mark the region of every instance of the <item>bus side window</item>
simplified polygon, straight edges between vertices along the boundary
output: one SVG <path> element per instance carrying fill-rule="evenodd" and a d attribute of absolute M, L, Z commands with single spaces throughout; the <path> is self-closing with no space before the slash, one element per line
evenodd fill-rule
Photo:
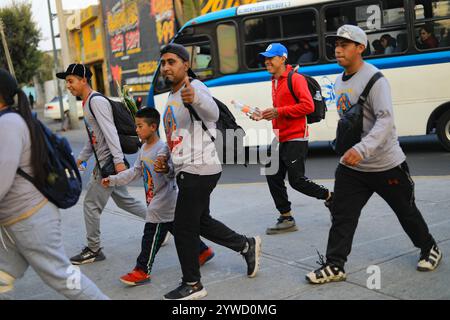
<path fill-rule="evenodd" d="M 415 16 L 416 20 L 430 19 L 435 18 L 450 17 L 450 0 L 415 0 Z"/>
<path fill-rule="evenodd" d="M 450 28 L 445 28 L 445 27 L 440 30 L 440 47 L 449 47 L 450 45 Z"/>
<path fill-rule="evenodd" d="M 236 73 L 239 69 L 239 59 L 238 54 L 237 41 L 236 26 L 232 23 L 226 23 L 220 24 L 217 28 L 217 38 L 219 54 L 219 58 L 220 72 L 223 74 L 227 74 Z"/>
<path fill-rule="evenodd" d="M 415 0 L 415 27 L 416 47 L 420 50 L 430 50 L 440 48 L 449 47 L 450 45 L 449 39 L 450 19 L 450 0 Z"/>
<path fill-rule="evenodd" d="M 405 0 L 381 0 L 379 3 L 367 4 L 357 6 L 353 5 L 344 5 L 329 7 L 325 12 L 326 18 L 327 32 L 325 45 L 326 55 L 329 60 L 335 60 L 334 46 L 334 40 L 328 36 L 333 35 L 342 24 L 347 23 L 360 26 L 366 32 L 368 40 L 363 56 L 365 57 L 394 55 L 405 51 L 408 46 L 408 40 L 406 32 Z"/>
<path fill-rule="evenodd" d="M 299 12 L 292 14 L 288 14 L 281 16 L 282 24 L 283 38 L 288 38 L 289 40 L 285 42 L 289 52 L 288 59 L 289 63 L 301 65 L 310 64 L 318 61 L 319 56 L 318 45 L 317 19 L 315 11 L 310 10 Z"/>
<path fill-rule="evenodd" d="M 423 25 L 419 25 L 416 29 L 416 44 L 418 49 L 425 50 L 438 48 L 449 47 L 450 45 L 449 31 L 450 29 L 450 19 L 445 20 L 440 20 L 432 22 L 427 23 Z"/>
<path fill-rule="evenodd" d="M 268 45 L 273 42 L 280 42 L 281 34 L 281 22 L 279 16 L 271 16 L 267 17 L 258 17 L 245 20 L 243 24 L 244 28 L 245 56 L 245 62 L 248 69 L 261 69 L 265 67 L 264 60 L 259 57 L 258 53 L 265 51 Z"/>
<path fill-rule="evenodd" d="M 213 64 L 214 63 L 209 38 L 205 37 L 200 37 L 195 39 L 197 43 L 193 44 L 183 44 L 189 53 L 191 60 L 191 68 L 197 76 L 199 80 L 211 79 L 214 75 Z"/>
<path fill-rule="evenodd" d="M 317 37 L 313 39 L 304 39 L 291 41 L 287 43 L 288 53 L 289 51 L 289 57 L 288 59 L 289 63 L 294 64 L 302 65 L 315 62 L 318 60 L 318 42 Z"/>
<path fill-rule="evenodd" d="M 278 16 L 272 16 L 274 17 L 254 18 L 246 20 L 244 24 L 245 38 L 246 42 L 280 38 L 281 34 L 280 21 Z"/>

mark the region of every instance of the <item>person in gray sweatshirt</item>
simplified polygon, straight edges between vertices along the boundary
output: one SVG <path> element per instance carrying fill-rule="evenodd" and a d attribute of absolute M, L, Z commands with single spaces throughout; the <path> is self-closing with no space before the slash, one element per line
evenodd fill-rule
<path fill-rule="evenodd" d="M 21 278 L 30 265 L 43 281 L 52 288 L 69 299 L 108 299 L 91 280 L 82 274 L 78 268 L 72 265 L 64 250 L 62 239 L 61 220 L 61 214 L 57 207 L 46 199 L 40 191 L 29 181 L 17 173 L 19 167 L 34 179 L 37 186 L 43 186 L 48 176 L 48 155 L 43 133 L 38 122 L 33 116 L 25 93 L 18 88 L 16 80 L 5 69 L 0 69 L 0 182 L 0 250 L 0 299 L 11 298 L 15 280 Z"/>
<path fill-rule="evenodd" d="M 212 137 L 205 132 L 200 122 L 194 121 L 189 106 L 195 111 L 203 122 L 206 129 L 215 137 L 216 122 L 219 118 L 219 109 L 208 89 L 203 83 L 197 80 L 189 79 L 189 75 L 194 76 L 189 64 L 189 53 L 181 44 L 170 44 L 161 49 L 161 72 L 166 81 L 170 84 L 171 88 L 163 118 L 165 132 L 174 167 L 177 183 L 179 189 L 175 211 L 174 226 L 174 235 L 176 247 L 183 275 L 182 282 L 178 287 L 163 296 L 165 300 L 187 300 L 203 298 L 207 293 L 200 280 L 199 259 L 197 258 L 200 236 L 242 254 L 247 264 L 247 276 L 251 278 L 255 277 L 258 271 L 261 251 L 261 240 L 259 236 L 249 238 L 232 230 L 222 223 L 211 216 L 209 207 L 211 194 L 216 186 L 221 174 L 222 169 Z"/>
<path fill-rule="evenodd" d="M 68 89 L 72 95 L 82 98 L 85 122 L 91 136 L 91 141 L 87 141 L 77 160 L 78 165 L 87 160 L 93 155 L 93 146 L 95 149 L 99 163 L 94 170 L 87 188 L 83 206 L 87 237 L 87 246 L 78 254 L 71 258 L 72 264 L 79 265 L 104 260 L 105 256 L 102 251 L 100 237 L 100 216 L 110 197 L 114 200 L 118 207 L 132 214 L 144 219 L 146 215 L 146 206 L 129 195 L 127 188 L 123 186 L 117 186 L 104 189 L 101 184 L 101 175 L 97 167 L 104 167 L 109 161 L 113 161 L 116 173 L 126 170 L 125 159 L 114 122 L 111 104 L 104 96 L 91 97 L 95 93 L 89 83 L 93 73 L 83 64 L 71 64 L 65 72 L 58 73 L 57 77 L 65 80 Z"/>
<path fill-rule="evenodd" d="M 345 152 L 336 171 L 334 193 L 329 205 L 332 216 L 332 225 L 329 233 L 326 262 L 320 254 L 320 268 L 306 275 L 306 280 L 313 284 L 321 284 L 333 281 L 342 281 L 346 279 L 344 266 L 351 251 L 353 238 L 362 209 L 375 192 L 384 199 L 394 211 L 401 225 L 413 243 L 421 252 L 417 267 L 418 271 L 433 271 L 439 264 L 442 254 L 431 234 L 425 221 L 415 203 L 414 190 L 414 183 L 410 175 L 405 155 L 400 147 L 395 127 L 390 87 L 387 78 L 381 77 L 376 81 L 363 105 L 363 129 L 361 133 L 361 141 Z M 367 44 L 367 36 L 363 30 L 354 25 L 344 25 L 338 29 L 335 42 L 336 46 L 335 53 L 338 64 L 344 68 L 344 73 L 338 77 L 335 84 L 337 109 L 341 117 L 356 104 L 369 81 L 379 70 L 374 66 L 364 62 L 362 56 Z"/>

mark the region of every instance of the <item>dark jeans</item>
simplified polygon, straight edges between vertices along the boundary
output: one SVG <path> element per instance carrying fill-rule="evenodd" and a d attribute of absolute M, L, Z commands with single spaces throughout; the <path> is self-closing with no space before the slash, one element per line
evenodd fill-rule
<path fill-rule="evenodd" d="M 156 256 L 168 232 L 172 233 L 173 227 L 173 222 L 169 222 L 165 223 L 145 223 L 144 233 L 142 239 L 141 252 L 137 259 L 136 267 L 140 269 L 149 274 L 151 274 L 152 267 Z M 199 243 L 199 253 L 207 249 L 208 247 L 204 242 L 200 240 Z"/>
<path fill-rule="evenodd" d="M 403 164 L 387 171 L 381 172 L 361 172 L 339 165 L 336 171 L 333 203 L 331 207 L 333 222 L 330 230 L 326 255 L 327 261 L 338 266 L 343 267 L 351 250 L 354 235 L 362 209 L 374 192 L 383 198 L 396 214 L 401 225 L 415 246 L 423 251 L 428 251 L 435 242 L 429 231 L 428 227 L 415 203 L 414 190 L 414 183 L 410 176 L 406 161 Z"/>
<path fill-rule="evenodd" d="M 245 236 L 238 234 L 219 221 L 212 218 L 210 214 L 210 195 L 216 186 L 221 174 L 203 176 L 190 174 L 182 171 L 177 177 L 177 182 L 179 189 L 175 213 L 174 228 L 174 233 L 176 247 L 181 266 L 184 282 L 196 282 L 200 280 L 199 260 L 198 259 L 199 235 L 213 242 L 229 248 L 237 252 L 242 251 L 245 247 L 247 239 Z"/>
<path fill-rule="evenodd" d="M 288 199 L 287 189 L 284 182 L 287 172 L 289 184 L 290 184 L 292 188 L 308 196 L 324 200 L 328 197 L 328 189 L 322 186 L 317 184 L 305 177 L 305 164 L 308 147 L 308 141 L 290 141 L 286 142 L 280 143 L 279 148 L 279 167 L 276 174 L 266 176 L 271 195 L 274 200 L 276 207 L 281 214 L 288 213 L 291 209 L 291 203 Z M 270 168 L 271 164 L 270 163 L 265 166 Z"/>

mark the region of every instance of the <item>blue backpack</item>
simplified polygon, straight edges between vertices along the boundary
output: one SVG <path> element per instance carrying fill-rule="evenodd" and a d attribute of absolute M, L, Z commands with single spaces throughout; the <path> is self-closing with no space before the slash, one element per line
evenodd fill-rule
<path fill-rule="evenodd" d="M 82 191 L 82 183 L 80 174 L 69 143 L 65 137 L 61 137 L 55 134 L 40 121 L 35 119 L 39 123 L 44 135 L 45 140 L 48 152 L 48 167 L 49 173 L 45 185 L 41 188 L 37 187 L 33 177 L 29 175 L 20 168 L 18 168 L 17 173 L 29 181 L 51 202 L 59 208 L 66 209 L 75 205 L 78 201 Z M 0 116 L 14 111 L 9 109 L 0 114 Z"/>

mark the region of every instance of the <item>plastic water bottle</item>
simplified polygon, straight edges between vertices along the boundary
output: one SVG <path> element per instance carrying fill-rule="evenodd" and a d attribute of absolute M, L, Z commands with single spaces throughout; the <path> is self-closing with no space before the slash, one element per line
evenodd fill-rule
<path fill-rule="evenodd" d="M 81 163 L 79 167 L 80 172 L 81 171 L 85 171 L 87 167 L 87 163 L 88 162 L 85 161 L 81 162 Z"/>
<path fill-rule="evenodd" d="M 248 106 L 249 105 L 244 105 L 244 104 L 238 101 L 233 100 L 231 102 L 237 110 L 238 110 L 248 115 L 250 115 L 257 111 L 256 108 Z"/>
<path fill-rule="evenodd" d="M 314 100 L 320 101 L 322 100 L 322 96 L 319 90 L 317 90 L 314 97 Z"/>

